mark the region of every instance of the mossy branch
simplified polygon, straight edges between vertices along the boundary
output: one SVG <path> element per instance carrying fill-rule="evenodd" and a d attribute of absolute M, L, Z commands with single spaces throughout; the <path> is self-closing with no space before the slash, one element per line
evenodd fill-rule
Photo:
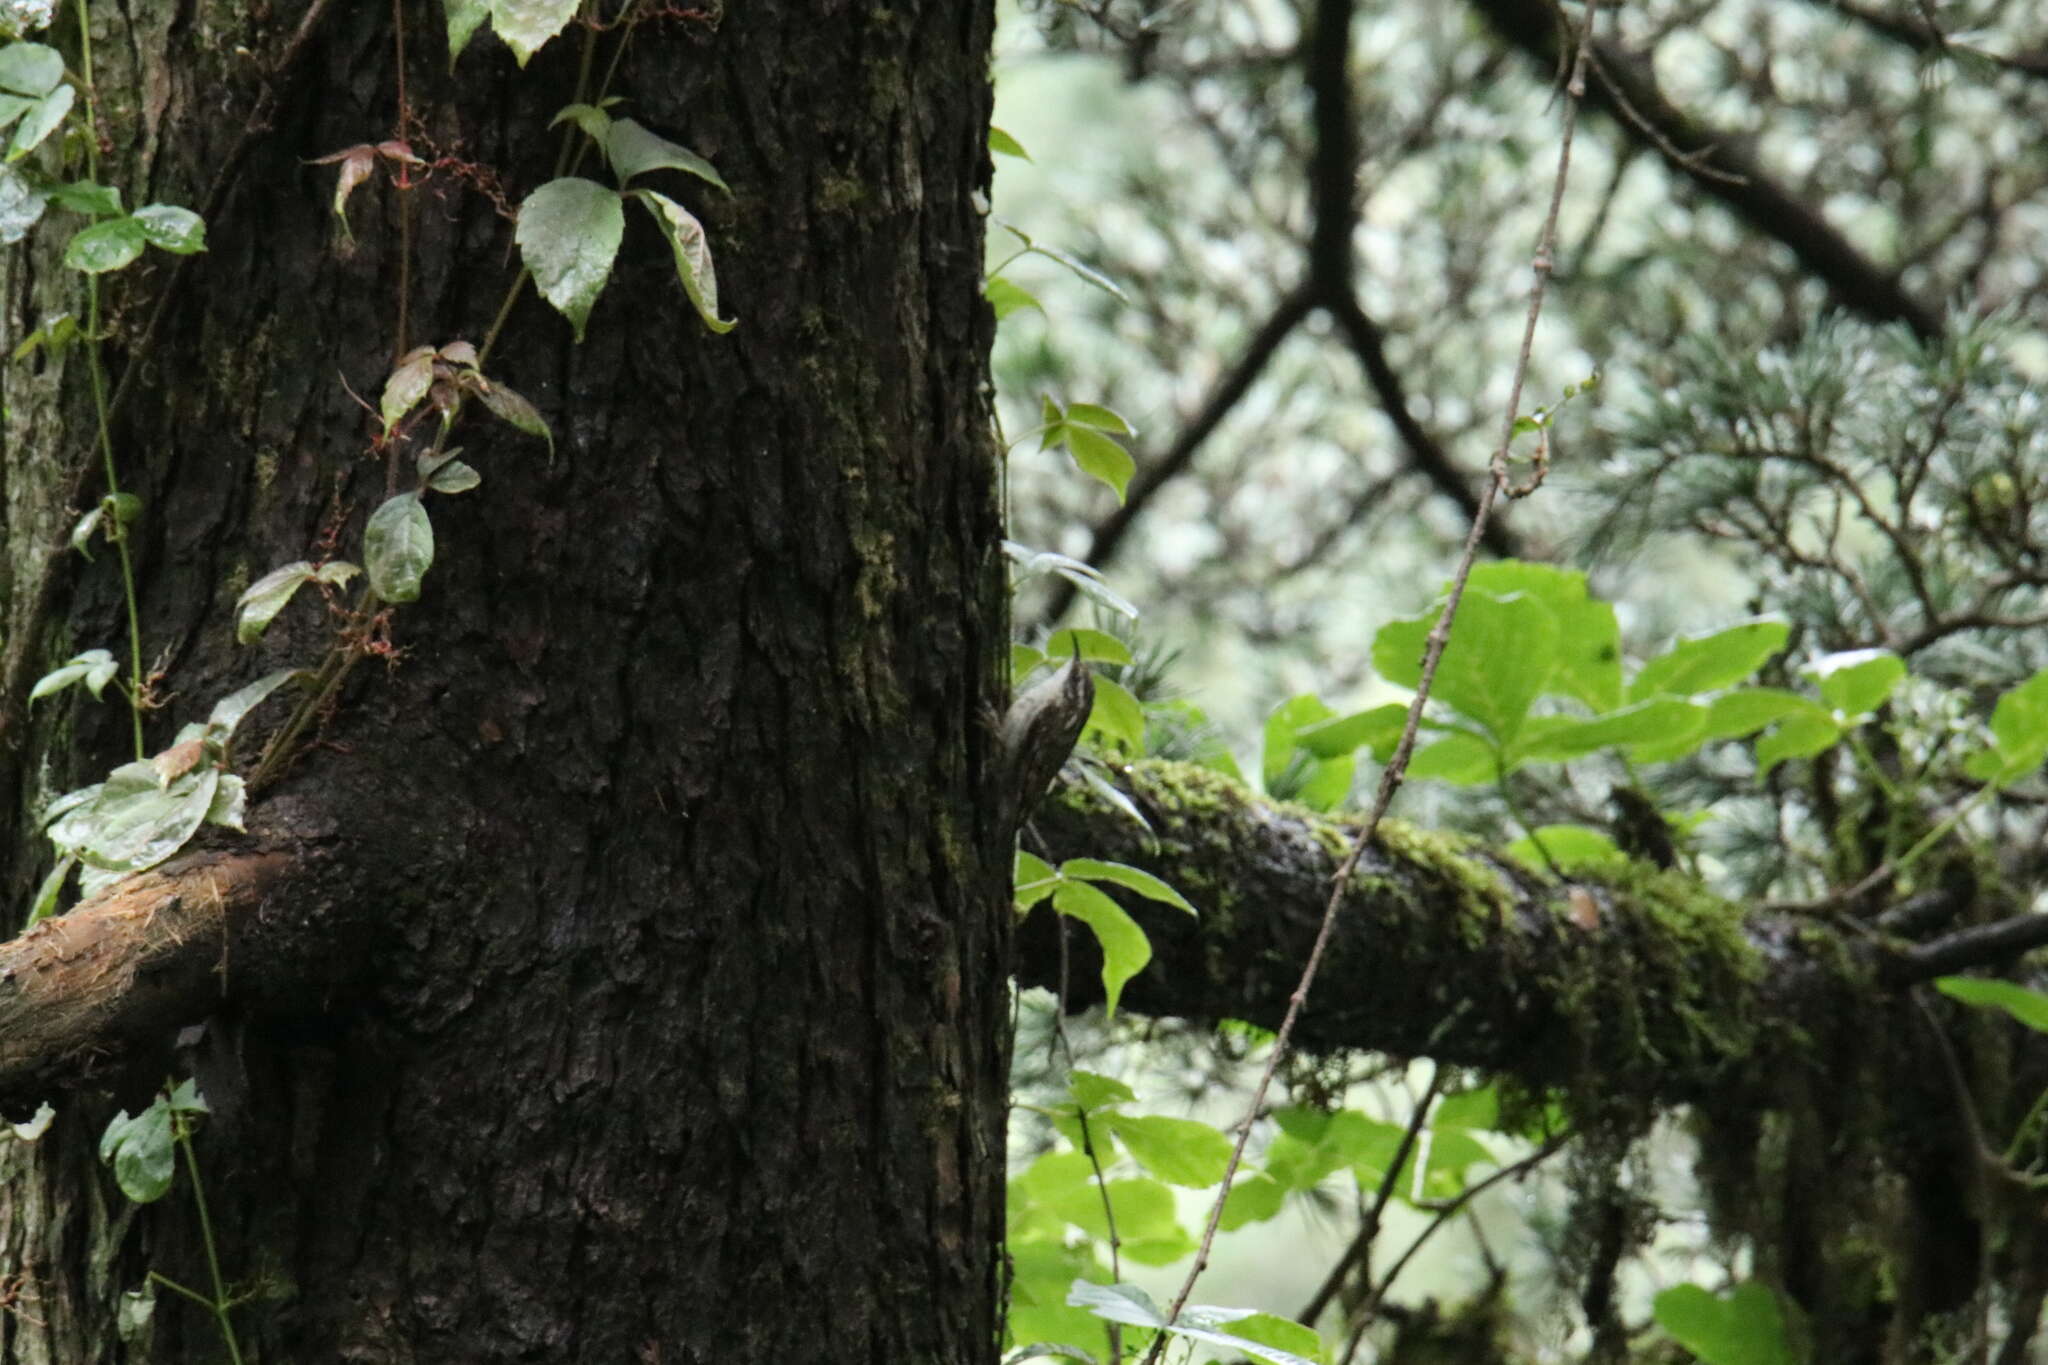
<path fill-rule="evenodd" d="M 1686 876 L 1641 864 L 1598 878 L 1562 882 L 1540 876 L 1472 842 L 1388 821 L 1354 877 L 1322 982 L 1298 1029 L 1303 1047 L 1373 1049 L 1510 1073 L 1531 1086 L 1597 1087 L 1655 1106 L 1725 1094 L 1729 1085 L 1764 1084 L 1782 1068 L 1811 1065 L 1845 1031 L 1894 1029 L 1908 1001 L 1895 984 L 1914 947 L 1891 948 L 1850 923 L 1762 914 L 1712 895 Z M 1283 1014 L 1351 832 L 1343 821 L 1259 798 L 1225 776 L 1187 765 L 1146 761 L 1124 771 L 1123 784 L 1153 828 L 1149 833 L 1078 784 L 1062 784 L 1033 817 L 1041 854 L 1053 860 L 1081 855 L 1127 862 L 1164 877 L 1198 906 L 1197 919 L 1132 899 L 1125 905 L 1149 933 L 1155 958 L 1124 990 L 1124 1008 L 1203 1021 L 1236 1017 L 1271 1027 Z M 1049 987 L 1059 978 L 1055 919 L 1037 911 L 1020 932 L 1019 977 Z M 1068 945 L 1083 957 L 1068 976 L 1078 1004 L 1089 1000 L 1093 943 L 1081 932 Z"/>

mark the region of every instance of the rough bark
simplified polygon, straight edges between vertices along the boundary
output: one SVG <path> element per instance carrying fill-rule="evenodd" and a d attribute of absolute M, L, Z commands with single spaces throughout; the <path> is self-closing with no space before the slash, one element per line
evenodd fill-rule
<path fill-rule="evenodd" d="M 715 159 L 734 196 L 664 184 L 703 216 L 735 333 L 711 336 L 684 303 L 666 247 L 637 221 L 583 346 L 528 292 L 487 366 L 554 422 L 557 450 L 480 424 L 460 435 L 483 488 L 432 504 L 439 550 L 422 602 L 396 615 L 394 667 L 360 669 L 318 748 L 256 813 L 257 835 L 199 856 L 280 858 L 293 875 L 250 890 L 251 952 L 319 945 L 328 956 L 242 969 L 229 929 L 227 995 L 190 1058 L 217 1110 L 199 1144 L 227 1272 L 268 1291 L 236 1314 L 262 1359 L 385 1361 L 979 1361 L 993 1355 L 1005 1076 L 1006 841 L 981 802 L 1005 634 L 994 477 L 980 383 L 990 321 L 978 295 L 989 7 L 753 4 L 665 16 L 635 33 L 618 79 L 636 118 Z M 242 123 L 297 17 L 238 7 L 147 5 L 98 16 L 104 124 L 130 198 L 198 203 L 231 151 L 245 151 L 152 351 L 135 353 L 162 266 L 122 278 L 110 361 L 138 379 L 114 436 L 125 480 L 150 502 L 141 535 L 146 646 L 180 696 L 150 727 L 154 745 L 241 678 L 316 655 L 332 625 L 298 602 L 254 653 L 232 646 L 227 611 L 246 582 L 336 532 L 346 555 L 388 479 L 341 379 L 373 395 L 402 345 L 483 337 L 508 282 L 508 226 L 461 168 L 488 168 L 514 200 L 550 176 L 581 39 L 574 31 L 520 72 L 484 37 L 448 79 L 438 7 L 406 7 L 413 144 L 438 167 L 413 200 L 409 335 L 399 337 L 400 196 L 383 183 L 356 192 L 354 251 L 337 250 L 322 154 L 391 135 L 399 95 L 389 8 L 335 5 L 253 142 Z M 0 1360 L 210 1361 L 221 1354 L 207 1319 L 166 1296 L 146 1337 L 116 1341 L 113 1298 L 152 1269 L 202 1283 L 194 1223 L 182 1193 L 138 1213 L 121 1202 L 91 1152 L 112 1100 L 74 1091 L 47 1137 L 0 1157 L 0 1264 L 23 1311 L 0 1317 Z M 119 637 L 112 567 L 48 555 L 68 521 L 66 480 L 91 451 L 77 359 L 10 380 L 7 612 L 39 663 Z M 40 706 L 8 776 L 17 810 L 120 759 L 121 723 Z M 49 307 L 65 283 L 46 244 L 4 280 L 11 327 Z M 131 1108 L 162 1076 L 145 1071 L 115 1087 Z M 9 878 L 17 894 L 41 869 L 22 859 Z"/>

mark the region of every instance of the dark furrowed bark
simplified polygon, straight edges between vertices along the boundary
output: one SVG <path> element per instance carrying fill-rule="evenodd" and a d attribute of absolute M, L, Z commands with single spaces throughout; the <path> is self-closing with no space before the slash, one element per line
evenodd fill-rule
<path fill-rule="evenodd" d="M 662 18 L 636 35 L 620 73 L 632 117 L 714 159 L 734 196 L 658 171 L 641 180 L 701 214 L 735 333 L 712 336 L 686 305 L 667 249 L 631 203 L 625 249 L 581 347 L 529 290 L 486 367 L 555 422 L 557 452 L 472 416 L 456 439 L 486 482 L 462 498 L 430 498 L 438 549 L 422 601 L 394 616 L 395 665 L 359 668 L 319 747 L 274 796 L 344 846 L 363 967 L 334 998 L 224 1008 L 203 1153 L 227 1270 L 283 1291 L 237 1310 L 247 1336 L 280 1358 L 393 1361 L 987 1360 L 994 1350 L 1003 1114 L 1007 849 L 982 804 L 1006 623 L 982 375 L 990 322 L 979 288 L 989 12 L 983 5 L 750 6 L 722 18 Z M 332 525 L 347 557 L 388 476 L 336 374 L 373 399 L 397 351 L 398 196 L 382 182 L 356 191 L 354 251 L 336 251 L 322 153 L 389 136 L 396 96 L 388 13 L 369 6 L 338 15 L 230 198 L 118 442 L 149 502 L 145 647 L 169 649 L 172 685 L 199 706 L 254 669 L 312 657 L 330 624 L 299 602 L 252 658 L 229 644 L 228 610 L 240 586 L 278 562 L 315 556 Z M 409 33 L 414 150 L 440 165 L 413 199 L 409 345 L 481 340 L 506 285 L 509 229 L 450 159 L 495 171 L 514 200 L 548 178 L 583 36 L 573 29 L 520 74 L 482 37 L 448 86 L 437 18 Z M 80 1097 L 34 1149 L 0 1222 L 0 1255 L 56 1313 L 0 1325 L 5 1360 L 213 1360 L 220 1350 L 204 1317 L 166 1298 L 149 1341 L 113 1345 L 113 1296 L 153 1268 L 200 1283 L 192 1223 L 180 1194 L 129 1222 L 105 1213 L 89 1153 L 104 1109 Z M 159 183 L 194 182 L 218 131 L 198 126 L 205 61 L 179 66 L 209 28 L 145 52 L 137 89 L 166 89 L 150 165 Z M 64 602 L 82 635 L 108 624 L 106 567 L 89 567 Z"/>

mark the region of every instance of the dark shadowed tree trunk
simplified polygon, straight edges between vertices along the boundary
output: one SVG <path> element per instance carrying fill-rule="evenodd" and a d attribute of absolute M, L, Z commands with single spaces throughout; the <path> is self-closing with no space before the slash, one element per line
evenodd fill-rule
<path fill-rule="evenodd" d="M 553 422 L 557 449 L 472 417 L 456 437 L 483 486 L 430 502 L 439 549 L 421 601 L 392 617 L 392 666 L 356 668 L 316 747 L 251 808 L 251 835 L 211 842 L 183 874 L 247 889 L 250 909 L 221 925 L 216 1015 L 63 1095 L 43 1141 L 0 1147 L 1 1358 L 12 1363 L 223 1359 L 208 1317 L 166 1292 L 142 1337 L 116 1340 L 116 1299 L 153 1269 L 195 1286 L 207 1279 L 187 1183 L 139 1212 L 115 1191 L 93 1150 L 105 1118 L 191 1068 L 217 1110 L 197 1143 L 226 1274 L 261 1294 L 235 1314 L 251 1357 L 274 1361 L 967 1362 L 994 1355 L 1005 1060 L 1006 831 L 992 828 L 989 730 L 1006 630 L 993 459 L 981 386 L 990 322 L 980 294 L 988 5 L 748 2 L 669 12 L 635 31 L 613 86 L 635 118 L 713 158 L 733 196 L 681 178 L 659 187 L 702 214 L 734 333 L 713 336 L 684 300 L 668 250 L 637 211 L 584 343 L 527 289 L 485 365 Z M 483 338 L 512 278 L 511 227 L 478 184 L 515 201 L 551 176 L 585 37 L 574 27 L 519 72 L 495 39 L 480 37 L 449 78 L 440 6 L 402 4 L 407 80 L 401 93 L 391 7 L 334 0 L 324 7 L 95 6 L 105 172 L 129 197 L 211 207 L 208 252 L 179 272 L 160 254 L 110 281 L 116 464 L 148 508 L 136 532 L 145 654 L 176 697 L 150 720 L 150 748 L 260 671 L 316 661 L 334 629 L 309 593 L 251 650 L 232 640 L 236 595 L 274 564 L 355 550 L 391 475 L 364 409 L 405 347 Z M 60 550 L 71 517 L 98 497 L 83 359 L 7 371 L 5 621 L 25 679 L 94 645 L 125 652 L 117 571 Z M 31 818 L 39 802 L 126 759 L 126 712 L 81 700 L 23 710 L 7 698 L 11 908 L 50 865 Z M 379 174 L 351 203 L 355 248 L 340 246 L 322 154 L 394 136 L 402 92 L 425 183 L 402 196 Z M 80 297 L 50 225 L 0 269 L 9 336 Z"/>

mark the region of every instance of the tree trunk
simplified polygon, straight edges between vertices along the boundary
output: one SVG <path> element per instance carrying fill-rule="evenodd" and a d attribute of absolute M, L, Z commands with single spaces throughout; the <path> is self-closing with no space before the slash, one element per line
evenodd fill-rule
<path fill-rule="evenodd" d="M 257 850 L 298 870 L 222 934 L 219 1012 L 108 1080 L 132 1110 L 171 1072 L 194 1068 L 214 1111 L 196 1144 L 225 1274 L 259 1295 L 234 1313 L 247 1359 L 305 1361 L 968 1362 L 994 1356 L 1006 1075 L 1007 841 L 985 802 L 1006 625 L 995 474 L 981 386 L 991 323 L 979 293 L 989 6 L 749 3 L 667 12 L 635 30 L 613 88 L 631 116 L 713 159 L 733 196 L 658 171 L 646 181 L 701 213 L 734 333 L 713 336 L 684 299 L 668 249 L 637 213 L 583 343 L 527 289 L 485 371 L 531 398 L 554 426 L 556 448 L 470 416 L 455 438 L 485 482 L 463 498 L 430 498 L 438 550 L 420 602 L 392 616 L 392 666 L 356 669 L 317 746 L 208 857 Z M 148 503 L 137 533 L 144 653 L 178 695 L 149 721 L 152 750 L 248 677 L 317 659 L 334 628 L 307 594 L 255 649 L 235 646 L 229 618 L 240 589 L 278 563 L 355 551 L 399 461 L 366 454 L 376 429 L 342 384 L 373 402 L 396 356 L 414 345 L 483 340 L 511 278 L 509 224 L 479 185 L 516 201 L 551 176 L 586 36 L 573 26 L 522 71 L 485 35 L 448 72 L 440 6 L 403 6 L 404 86 L 388 7 L 316 3 L 296 48 L 299 14 L 156 1 L 94 14 L 102 129 L 128 200 L 203 204 L 219 181 L 207 252 L 179 274 L 158 254 L 113 281 L 109 366 L 128 391 L 112 432 L 122 481 Z M 115 1100 L 74 1092 L 36 1144 L 8 1144 L 0 1193 L 0 1361 L 217 1361 L 224 1353 L 209 1316 L 167 1292 L 142 1335 L 117 1340 L 116 1300 L 153 1270 L 195 1287 L 208 1281 L 189 1182 L 139 1212 L 114 1189 L 93 1148 Z M 97 499 L 88 386 L 81 353 L 7 376 L 7 623 L 32 677 L 73 652 L 124 638 L 116 566 L 58 552 L 71 513 Z M 127 757 L 123 708 L 80 700 L 12 717 L 13 902 L 49 865 L 28 812 Z M 403 194 L 378 174 L 351 201 L 352 250 L 328 210 L 336 169 L 309 160 L 401 131 L 432 167 Z M 30 254 L 0 267 L 10 331 L 78 301 L 50 224 Z M 619 34 L 595 34 L 601 73 Z"/>

